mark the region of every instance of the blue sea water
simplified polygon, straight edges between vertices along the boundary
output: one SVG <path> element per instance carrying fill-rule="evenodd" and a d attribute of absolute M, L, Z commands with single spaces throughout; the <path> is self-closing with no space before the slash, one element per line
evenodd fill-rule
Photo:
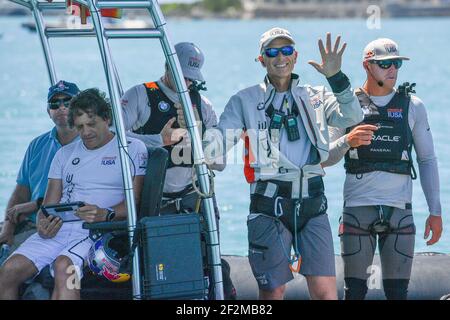
<path fill-rule="evenodd" d="M 417 228 L 416 251 L 435 251 L 449 253 L 450 235 L 450 223 L 446 213 L 450 197 L 450 150 L 449 144 L 450 104 L 450 66 L 448 59 L 450 32 L 450 19 L 416 19 L 382 20 L 380 29 L 369 30 L 364 19 L 335 20 L 295 19 L 238 21 L 234 20 L 167 20 L 172 42 L 193 41 L 205 52 L 206 60 L 203 71 L 207 81 L 208 90 L 205 94 L 212 101 L 219 116 L 230 97 L 239 90 L 259 82 L 264 78 L 264 69 L 255 61 L 260 33 L 276 25 L 288 28 L 297 40 L 299 56 L 295 71 L 300 75 L 302 82 L 317 85 L 327 84 L 325 80 L 306 61 L 320 59 L 316 41 L 330 31 L 333 35 L 340 34 L 348 44 L 344 57 L 342 70 L 350 77 L 353 86 L 361 85 L 365 78 L 361 63 L 362 50 L 368 42 L 378 37 L 391 37 L 399 43 L 401 53 L 410 57 L 411 61 L 405 63 L 399 73 L 399 82 L 408 81 L 417 83 L 417 94 L 426 105 L 439 163 L 444 224 L 444 232 L 440 242 L 432 247 L 427 247 L 423 238 L 425 220 L 428 215 L 427 204 L 418 179 L 414 183 L 413 208 Z M 0 17 L 0 220 L 4 213 L 7 202 L 15 184 L 15 179 L 27 145 L 34 137 L 51 128 L 52 124 L 46 112 L 46 97 L 49 81 L 41 48 L 37 36 L 20 27 L 26 18 Z M 247 255 L 246 224 L 249 202 L 249 191 L 242 172 L 242 164 L 230 164 L 225 171 L 217 174 L 215 186 L 221 213 L 221 253 L 227 254 Z M 81 88 L 96 87 L 106 91 L 106 84 L 97 44 L 95 39 L 80 38 L 71 40 L 63 39 L 50 40 L 59 78 L 77 82 Z M 164 59 L 158 40 L 112 40 L 111 48 L 121 79 L 122 84 L 125 89 L 139 83 L 157 79 L 163 72 Z M 326 192 L 329 200 L 329 215 L 335 242 L 335 253 L 340 252 L 337 230 L 342 204 L 343 167 L 341 163 L 328 169 L 325 179 Z M 231 152 L 241 153 L 240 149 Z"/>

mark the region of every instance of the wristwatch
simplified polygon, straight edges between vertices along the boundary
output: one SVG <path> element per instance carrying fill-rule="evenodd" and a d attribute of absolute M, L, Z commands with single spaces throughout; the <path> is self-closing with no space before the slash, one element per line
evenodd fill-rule
<path fill-rule="evenodd" d="M 106 208 L 107 212 L 106 217 L 106 221 L 109 222 L 111 221 L 115 218 L 116 214 L 114 209 L 112 208 Z"/>

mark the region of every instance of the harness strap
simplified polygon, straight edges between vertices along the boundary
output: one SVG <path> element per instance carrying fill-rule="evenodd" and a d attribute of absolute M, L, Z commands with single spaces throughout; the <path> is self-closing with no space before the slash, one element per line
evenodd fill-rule
<path fill-rule="evenodd" d="M 343 222 L 342 224 L 341 222 L 341 229 L 340 227 L 339 237 L 343 235 L 351 235 L 366 236 L 370 236 L 371 234 L 369 230 L 363 228 L 347 223 Z"/>
<path fill-rule="evenodd" d="M 188 194 L 193 192 L 195 191 L 192 185 L 188 185 L 183 189 L 181 191 L 170 193 L 163 193 L 163 200 L 171 200 L 179 198 L 182 198 Z"/>
<path fill-rule="evenodd" d="M 297 199 L 287 199 L 282 197 L 278 197 L 274 199 L 255 194 L 251 195 L 250 213 L 254 213 L 263 214 L 277 218 L 290 230 L 292 234 L 296 234 L 302 230 L 310 219 L 326 213 L 327 207 L 326 197 L 322 194 L 312 198 L 305 198 L 301 200 Z"/>
<path fill-rule="evenodd" d="M 176 209 L 177 213 L 181 213 L 181 205 L 184 197 L 185 197 L 191 194 L 195 193 L 195 191 L 192 185 L 188 185 L 182 190 L 178 192 L 170 193 L 163 193 L 161 208 L 162 209 L 169 207 L 169 206 L 174 204 Z"/>
<path fill-rule="evenodd" d="M 416 229 L 414 224 L 410 224 L 406 226 L 400 228 L 390 229 L 386 232 L 381 232 L 377 233 L 372 231 L 373 230 L 365 229 L 345 222 L 340 225 L 344 226 L 338 236 L 346 235 L 367 236 L 373 236 L 377 234 L 380 235 L 396 234 L 403 235 L 409 235 L 416 234 Z"/>

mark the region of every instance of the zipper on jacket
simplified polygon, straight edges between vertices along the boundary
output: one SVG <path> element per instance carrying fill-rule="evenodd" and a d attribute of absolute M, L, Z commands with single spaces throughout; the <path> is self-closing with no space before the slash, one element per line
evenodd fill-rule
<path fill-rule="evenodd" d="M 303 168 L 300 168 L 300 186 L 299 190 L 300 190 L 299 196 L 299 200 L 300 202 L 303 198 L 302 194 L 303 186 Z"/>
<path fill-rule="evenodd" d="M 312 123 L 312 122 L 309 115 L 304 102 L 300 96 L 299 97 L 299 98 L 302 104 L 302 106 L 304 110 L 307 117 L 308 123 L 310 127 L 311 131 L 313 133 L 315 145 L 316 149 L 317 147 L 317 137 L 314 130 Z"/>

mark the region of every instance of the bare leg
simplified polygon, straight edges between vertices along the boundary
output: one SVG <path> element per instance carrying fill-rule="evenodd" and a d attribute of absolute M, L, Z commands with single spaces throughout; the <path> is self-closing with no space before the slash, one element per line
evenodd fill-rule
<path fill-rule="evenodd" d="M 71 259 L 65 256 L 59 256 L 54 263 L 55 281 L 55 285 L 52 296 L 52 300 L 80 300 L 80 280 L 77 273 L 74 265 Z"/>
<path fill-rule="evenodd" d="M 316 276 L 306 276 L 309 292 L 312 300 L 337 300 L 336 277 Z"/>
<path fill-rule="evenodd" d="M 286 286 L 287 285 L 283 285 L 279 287 L 272 290 L 259 290 L 259 300 L 283 300 L 284 298 L 284 294 Z"/>
<path fill-rule="evenodd" d="M 18 299 L 18 293 L 20 285 L 30 278 L 34 276 L 38 271 L 34 264 L 29 259 L 22 255 L 18 254 L 11 257 L 0 269 L 0 300 L 14 300 Z"/>

